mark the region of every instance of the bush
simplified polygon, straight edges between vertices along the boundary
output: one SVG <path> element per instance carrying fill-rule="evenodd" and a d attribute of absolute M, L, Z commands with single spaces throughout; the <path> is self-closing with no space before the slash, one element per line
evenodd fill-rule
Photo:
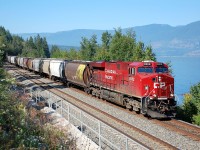
<path fill-rule="evenodd" d="M 200 125 L 200 83 L 199 83 L 195 85 L 193 85 L 190 89 L 190 93 L 185 94 L 184 97 L 184 101 L 183 106 L 179 107 L 178 108 L 177 114 L 177 118 L 181 119 L 190 123 L 197 124 L 195 125 Z"/>
<path fill-rule="evenodd" d="M 30 117 L 25 108 L 27 101 L 26 97 L 20 94 L 18 87 L 16 87 L 15 81 L 2 69 L 0 69 L 0 126 L 0 149 L 9 149 L 13 148 L 22 149 L 33 149 L 31 148 L 40 149 L 70 149 L 75 148 L 75 142 L 68 140 L 66 135 L 59 131 L 48 126 L 44 126 L 39 122 L 36 121 L 40 119 L 40 113 L 36 114 L 34 118 Z M 67 139 L 70 143 L 64 143 Z"/>
<path fill-rule="evenodd" d="M 199 126 L 200 126 L 200 114 L 196 115 L 194 115 L 193 118 L 193 123 Z"/>

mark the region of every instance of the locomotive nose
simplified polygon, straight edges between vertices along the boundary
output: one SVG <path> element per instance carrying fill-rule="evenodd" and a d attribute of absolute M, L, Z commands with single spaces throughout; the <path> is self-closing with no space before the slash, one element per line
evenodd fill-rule
<path fill-rule="evenodd" d="M 155 77 L 151 80 L 153 80 L 154 91 L 154 95 L 156 95 L 158 99 L 167 99 L 173 95 L 174 93 L 174 91 L 173 78 L 172 78 L 167 75 L 163 75 L 163 74 L 161 75 L 157 74 L 156 77 Z"/>

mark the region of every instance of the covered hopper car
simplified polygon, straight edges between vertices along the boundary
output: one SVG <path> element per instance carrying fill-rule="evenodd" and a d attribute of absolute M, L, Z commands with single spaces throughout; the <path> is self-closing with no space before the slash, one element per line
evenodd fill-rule
<path fill-rule="evenodd" d="M 66 62 L 64 67 L 65 67 L 64 69 L 65 73 L 64 75 L 68 83 L 72 82 L 70 83 L 76 84 L 85 88 L 85 89 L 89 89 L 87 88 L 90 87 L 91 70 L 90 70 L 88 62 L 84 61 L 70 61 Z"/>
<path fill-rule="evenodd" d="M 55 78 L 56 79 L 60 79 L 64 78 L 64 61 L 62 60 L 50 60 L 49 71 L 50 69 L 50 77 L 54 79 Z"/>
<path fill-rule="evenodd" d="M 33 69 L 33 58 L 28 58 L 27 65 L 28 68 L 31 72 Z"/>

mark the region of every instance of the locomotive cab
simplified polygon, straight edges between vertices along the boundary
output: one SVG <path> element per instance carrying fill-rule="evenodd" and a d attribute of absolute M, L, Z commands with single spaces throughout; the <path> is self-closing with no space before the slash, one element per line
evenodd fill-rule
<path fill-rule="evenodd" d="M 149 61 L 145 61 L 136 64 L 130 65 L 131 67 L 136 69 L 136 72 L 138 80 L 137 82 L 140 82 L 141 87 L 138 87 L 140 92 L 141 93 L 137 94 L 141 96 L 141 113 L 151 116 L 153 118 L 163 118 L 174 117 L 174 115 L 175 107 L 176 103 L 174 95 L 174 78 L 169 74 L 168 67 L 167 65 L 162 63 Z"/>

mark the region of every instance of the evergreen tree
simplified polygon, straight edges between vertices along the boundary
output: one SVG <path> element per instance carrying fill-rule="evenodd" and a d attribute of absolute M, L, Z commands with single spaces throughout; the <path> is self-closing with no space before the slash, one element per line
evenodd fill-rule
<path fill-rule="evenodd" d="M 80 55 L 81 59 L 86 60 L 93 60 L 98 48 L 97 42 L 97 38 L 96 35 L 93 35 L 89 41 L 87 38 L 83 37 L 81 43 L 80 42 L 81 46 Z"/>
<path fill-rule="evenodd" d="M 59 48 L 58 46 L 54 45 L 53 45 L 51 49 L 51 58 L 61 58 L 66 59 L 67 57 L 67 52 L 60 49 Z"/>
<path fill-rule="evenodd" d="M 89 60 L 89 40 L 87 38 L 83 37 L 82 36 L 82 40 L 80 44 L 81 44 L 81 46 L 80 55 L 82 60 Z"/>
<path fill-rule="evenodd" d="M 151 46 L 147 46 L 145 50 L 145 53 L 144 60 L 149 60 L 156 61 L 156 59 L 155 55 L 152 51 L 152 47 Z"/>
<path fill-rule="evenodd" d="M 44 56 L 43 44 L 42 46 L 43 42 L 42 40 L 43 40 L 38 34 L 37 37 L 34 38 L 34 43 L 36 47 L 36 57 L 40 57 L 43 58 Z"/>
<path fill-rule="evenodd" d="M 27 41 L 27 46 L 29 47 L 26 47 L 30 50 L 38 49 L 37 48 L 35 44 L 32 36 L 30 36 L 30 37 Z"/>
<path fill-rule="evenodd" d="M 121 60 L 122 58 L 122 53 L 120 52 L 124 51 L 121 49 L 123 49 L 121 45 L 122 39 L 122 35 L 123 37 L 122 32 L 120 28 L 117 30 L 115 28 L 115 33 L 112 38 L 112 40 L 110 46 L 109 53 L 111 60 Z"/>
<path fill-rule="evenodd" d="M 38 57 L 45 58 L 45 57 L 49 58 L 50 56 L 49 48 L 47 43 L 46 38 L 41 38 L 40 35 L 38 35 L 33 39 L 32 35 L 29 39 L 26 40 L 26 41 L 24 45 L 25 45 L 23 49 L 22 48 L 22 52 L 21 56 L 28 57 Z"/>
<path fill-rule="evenodd" d="M 0 48 L 2 55 L 2 56 L 4 60 L 7 52 L 9 55 L 13 55 L 13 52 L 11 48 L 12 37 L 9 31 L 7 31 L 4 27 L 0 26 Z"/>
<path fill-rule="evenodd" d="M 50 52 L 51 58 L 58 58 L 60 55 L 60 49 L 57 47 L 59 46 L 53 45 L 51 49 L 51 54 Z"/>
<path fill-rule="evenodd" d="M 11 47 L 13 55 L 15 55 L 15 56 L 22 53 L 22 50 L 24 46 L 24 39 L 23 41 L 22 37 L 17 36 L 13 35 L 13 37 L 11 38 L 13 38 L 11 46 L 12 48 Z"/>
<path fill-rule="evenodd" d="M 50 53 L 48 44 L 45 37 L 43 39 L 43 48 L 45 57 L 49 58 L 50 57 Z"/>
<path fill-rule="evenodd" d="M 36 52 L 35 50 L 36 54 L 36 57 L 39 57 L 44 58 L 45 56 L 43 46 L 43 40 L 39 35 L 35 38 L 34 42 L 36 47 Z"/>
<path fill-rule="evenodd" d="M 4 66 L 3 65 L 3 56 L 4 52 L 0 49 L 0 67 Z"/>
<path fill-rule="evenodd" d="M 93 60 L 97 61 L 102 60 L 109 61 L 110 59 L 109 51 L 103 48 L 104 47 L 99 47 L 97 50 L 96 54 Z"/>
<path fill-rule="evenodd" d="M 183 106 L 179 107 L 177 115 L 178 118 L 188 122 L 193 123 L 200 126 L 200 81 L 198 84 L 191 86 L 190 91 L 190 93 L 185 94 L 184 97 L 184 101 Z"/>
<path fill-rule="evenodd" d="M 24 48 L 22 50 L 21 56 L 26 57 L 38 57 L 38 54 L 36 44 L 35 46 L 34 41 L 32 35 L 30 38 L 26 40 Z"/>
<path fill-rule="evenodd" d="M 144 48 L 144 43 L 142 42 L 138 42 L 136 45 L 136 47 L 133 53 L 132 61 L 140 61 L 144 60 L 144 58 L 145 52 L 143 51 L 145 51 Z"/>
<path fill-rule="evenodd" d="M 73 48 L 71 48 L 67 53 L 67 59 L 70 60 L 79 60 L 80 58 L 80 56 L 78 52 Z"/>
<path fill-rule="evenodd" d="M 106 50 L 109 50 L 110 44 L 112 37 L 110 33 L 109 34 L 107 30 L 106 32 L 102 33 L 102 38 L 101 36 L 102 44 L 102 48 Z"/>
<path fill-rule="evenodd" d="M 133 55 L 134 50 L 136 45 L 135 44 L 135 39 L 134 34 L 131 30 L 125 35 L 122 34 L 122 30 L 120 28 L 116 30 L 115 29 L 115 33 L 112 38 L 110 46 L 109 53 L 111 60 L 119 60 L 126 61 L 130 60 Z"/>
<path fill-rule="evenodd" d="M 89 43 L 89 60 L 93 60 L 94 57 L 96 53 L 98 47 L 97 43 L 97 39 L 96 35 L 93 35 L 90 40 Z"/>
<path fill-rule="evenodd" d="M 5 30 L 5 28 L 0 26 L 0 49 L 2 54 L 3 52 L 3 57 L 5 60 L 5 56 L 6 54 L 11 55 L 20 55 L 26 57 L 49 57 L 50 55 L 48 44 L 46 40 L 46 38 L 41 38 L 38 34 L 34 39 L 32 36 L 25 41 L 20 37 L 15 35 L 12 36 L 9 31 Z"/>

